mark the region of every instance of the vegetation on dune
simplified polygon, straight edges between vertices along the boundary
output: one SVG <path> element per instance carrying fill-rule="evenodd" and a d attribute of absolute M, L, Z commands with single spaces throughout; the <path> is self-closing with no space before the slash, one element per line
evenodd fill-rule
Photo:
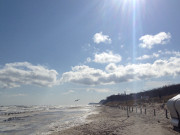
<path fill-rule="evenodd" d="M 124 94 L 112 95 L 108 97 L 104 100 L 101 100 L 100 103 L 106 105 L 112 106 L 125 105 L 138 105 L 142 103 L 154 102 L 158 102 L 162 103 L 167 102 L 167 100 L 180 93 L 180 84 L 175 84 L 173 85 L 165 86 L 158 88 L 153 89 L 146 91 L 135 93 L 128 94 Z"/>

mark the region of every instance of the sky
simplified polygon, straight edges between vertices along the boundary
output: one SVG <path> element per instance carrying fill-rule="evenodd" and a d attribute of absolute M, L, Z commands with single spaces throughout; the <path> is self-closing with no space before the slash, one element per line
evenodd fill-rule
<path fill-rule="evenodd" d="M 74 105 L 87 104 L 90 102 L 97 102 L 113 94 L 125 93 L 134 93 L 168 85 L 179 83 L 180 77 L 180 49 L 179 45 L 180 41 L 180 13 L 180 0 L 92 0 L 0 0 L 0 105 Z M 80 98 L 78 102 L 73 101 Z"/>

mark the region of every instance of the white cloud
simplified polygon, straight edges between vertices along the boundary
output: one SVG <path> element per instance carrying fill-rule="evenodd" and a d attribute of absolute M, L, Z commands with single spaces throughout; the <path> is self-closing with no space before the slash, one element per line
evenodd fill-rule
<path fill-rule="evenodd" d="M 151 56 L 149 55 L 145 55 L 141 56 L 135 59 L 139 60 L 143 60 L 151 58 Z"/>
<path fill-rule="evenodd" d="M 120 62 L 122 58 L 121 57 L 119 54 L 113 54 L 111 51 L 107 53 L 105 52 L 99 54 L 95 54 L 94 62 L 99 63 L 116 63 Z"/>
<path fill-rule="evenodd" d="M 61 82 L 70 82 L 83 84 L 88 85 L 95 85 L 99 84 L 98 79 L 99 77 L 107 75 L 106 74 L 106 73 L 99 69 L 97 69 L 91 68 L 85 65 L 81 65 L 83 66 L 76 66 L 72 68 L 72 71 L 63 73 L 61 80 Z"/>
<path fill-rule="evenodd" d="M 86 61 L 89 62 L 91 62 L 91 58 L 89 56 Z"/>
<path fill-rule="evenodd" d="M 57 75 L 59 74 L 54 70 L 50 70 L 40 65 L 35 66 L 30 63 L 26 62 L 18 62 L 14 63 L 10 63 L 6 64 L 5 65 L 4 67 L 0 69 L 0 86 L 4 88 L 10 88 L 19 87 L 22 85 L 29 85 L 46 86 L 50 87 L 57 84 L 58 84 Z"/>
<path fill-rule="evenodd" d="M 95 89 L 92 88 L 91 89 L 87 89 L 88 93 L 90 91 L 94 91 L 100 93 L 108 93 L 112 91 L 108 89 L 97 89 L 93 88 Z"/>
<path fill-rule="evenodd" d="M 111 72 L 115 71 L 117 68 L 116 64 L 115 63 L 111 63 L 107 65 L 105 69 L 106 71 Z"/>
<path fill-rule="evenodd" d="M 157 58 L 161 56 L 161 55 L 165 55 L 165 56 L 169 55 L 177 57 L 180 57 L 180 52 L 179 51 L 175 51 L 163 50 L 165 51 L 160 50 L 156 53 L 151 54 L 153 55 L 145 55 L 135 58 L 138 60 L 144 60 L 153 58 Z"/>
<path fill-rule="evenodd" d="M 146 48 L 150 49 L 153 48 L 154 45 L 162 44 L 160 45 L 166 44 L 171 38 L 171 34 L 169 33 L 161 32 L 155 35 L 145 35 L 141 37 L 140 38 L 139 40 L 143 42 L 138 45 L 142 48 Z"/>
<path fill-rule="evenodd" d="M 109 43 L 110 44 L 112 42 L 110 37 L 107 35 L 103 35 L 101 31 L 100 33 L 98 33 L 94 34 L 93 39 L 93 41 L 97 44 L 102 43 L 100 42 L 105 43 Z"/>
<path fill-rule="evenodd" d="M 156 78 L 167 76 L 175 76 L 180 75 L 180 58 L 174 57 L 172 57 L 166 60 L 162 60 L 160 59 L 151 64 L 150 63 L 142 64 L 130 64 L 125 66 L 121 65 L 110 64 L 107 66 L 105 71 L 99 69 L 91 68 L 88 66 L 84 65 L 80 66 L 76 66 L 72 68 L 72 70 L 73 71 L 67 72 L 62 75 L 61 82 L 70 82 L 77 83 L 85 85 L 91 85 L 110 84 L 119 83 L 124 82 L 147 79 Z"/>
<path fill-rule="evenodd" d="M 137 58 L 135 59 L 140 60 L 144 60 L 154 58 L 158 58 L 159 56 L 159 54 L 155 53 L 151 54 L 153 55 L 144 55 Z"/>
<path fill-rule="evenodd" d="M 167 51 L 167 50 L 164 52 L 159 52 L 162 54 L 173 55 L 177 57 L 180 57 L 180 52 L 178 51 Z"/>
<path fill-rule="evenodd" d="M 63 95 L 67 95 L 75 92 L 74 90 L 70 90 L 64 93 L 63 94 Z"/>

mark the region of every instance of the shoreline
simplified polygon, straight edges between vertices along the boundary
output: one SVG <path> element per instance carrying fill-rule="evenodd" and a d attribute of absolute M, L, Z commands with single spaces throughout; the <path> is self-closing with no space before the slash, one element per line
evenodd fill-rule
<path fill-rule="evenodd" d="M 164 110 L 162 109 L 160 104 L 155 103 L 155 104 L 146 106 L 147 110 L 147 114 L 142 114 L 134 112 L 130 112 L 128 118 L 127 115 L 127 111 L 125 110 L 120 109 L 117 107 L 110 107 L 106 106 L 96 107 L 99 112 L 98 114 L 94 114 L 90 115 L 87 117 L 87 121 L 91 121 L 81 125 L 73 127 L 57 132 L 52 133 L 51 135 L 180 135 L 180 133 L 176 131 L 174 131 L 172 126 L 170 123 L 170 119 L 166 119 L 164 115 Z M 153 116 L 152 108 L 156 108 L 158 111 L 156 116 Z"/>

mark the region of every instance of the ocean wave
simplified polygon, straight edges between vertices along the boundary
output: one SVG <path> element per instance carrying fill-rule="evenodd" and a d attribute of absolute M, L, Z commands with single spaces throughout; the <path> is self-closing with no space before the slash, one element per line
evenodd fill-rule
<path fill-rule="evenodd" d="M 1 110 L 0 115 L 0 133 L 4 133 L 8 134 L 14 132 L 12 133 L 20 134 L 26 132 L 26 134 L 40 134 L 38 135 L 44 134 L 48 134 L 54 131 L 59 131 L 63 129 L 71 127 L 82 123 L 85 122 L 86 116 L 90 114 L 92 110 L 91 106 L 1 106 L 0 109 Z"/>

